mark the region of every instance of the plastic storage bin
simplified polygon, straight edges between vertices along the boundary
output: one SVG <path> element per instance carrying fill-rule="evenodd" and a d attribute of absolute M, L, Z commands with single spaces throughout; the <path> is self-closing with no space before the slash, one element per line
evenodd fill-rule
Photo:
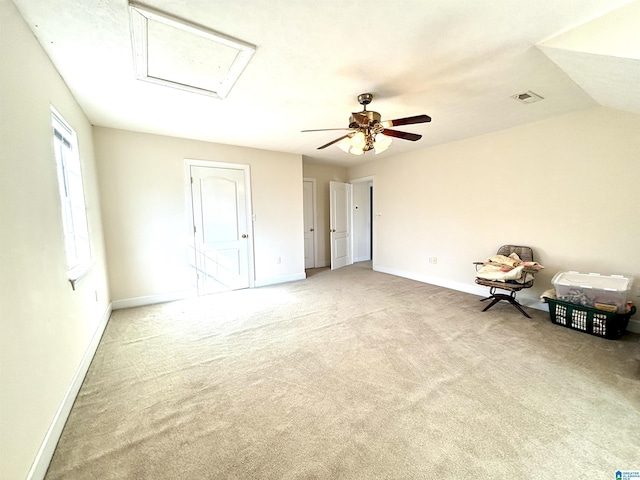
<path fill-rule="evenodd" d="M 620 313 L 625 313 L 628 293 L 631 289 L 632 279 L 618 275 L 606 276 L 598 274 L 584 274 L 570 271 L 557 273 L 552 279 L 552 283 L 555 287 L 557 299 L 590 308 L 595 308 Z"/>
<path fill-rule="evenodd" d="M 571 303 L 545 297 L 545 301 L 549 304 L 550 317 L 552 322 L 559 325 L 593 335 L 609 339 L 616 339 L 623 335 L 626 330 L 630 318 L 636 311 L 636 307 L 632 305 L 628 312 L 622 314 L 609 312 L 577 305 Z"/>

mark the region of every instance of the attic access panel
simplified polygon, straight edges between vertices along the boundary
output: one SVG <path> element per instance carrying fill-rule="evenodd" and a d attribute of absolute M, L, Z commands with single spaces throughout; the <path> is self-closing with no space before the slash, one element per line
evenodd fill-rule
<path fill-rule="evenodd" d="M 129 1 L 132 41 L 137 79 L 220 98 L 225 98 L 255 52 L 255 46 L 173 16 L 139 3 Z"/>

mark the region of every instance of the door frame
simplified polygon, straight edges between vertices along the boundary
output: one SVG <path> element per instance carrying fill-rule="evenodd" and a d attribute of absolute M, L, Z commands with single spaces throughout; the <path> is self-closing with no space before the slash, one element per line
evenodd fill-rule
<path fill-rule="evenodd" d="M 303 182 L 311 182 L 312 186 L 313 215 L 313 257 L 314 267 L 311 268 L 316 268 L 318 264 L 318 248 L 317 241 L 318 243 L 317 230 L 317 183 L 316 178 L 303 177 Z"/>
<path fill-rule="evenodd" d="M 369 232 L 372 239 L 371 252 L 372 269 L 376 270 L 376 264 L 375 247 L 377 243 L 376 238 L 376 223 L 379 216 L 375 211 L 374 207 L 375 207 L 376 190 L 375 183 L 375 175 L 371 176 L 361 177 L 348 180 L 348 183 L 354 184 L 357 183 L 371 183 L 371 187 L 373 188 L 373 195 L 370 206 L 371 212 L 371 231 Z M 352 231 L 352 241 L 355 241 L 355 233 Z"/>
<path fill-rule="evenodd" d="M 247 215 L 247 234 L 249 238 L 247 253 L 248 255 L 248 264 L 249 288 L 255 288 L 255 270 L 254 247 L 254 234 L 253 223 L 255 218 L 252 210 L 250 165 L 246 164 L 233 163 L 193 159 L 184 159 L 184 164 L 185 180 L 184 187 L 186 203 L 188 242 L 189 248 L 194 247 L 194 213 L 192 201 L 191 176 L 191 166 L 227 169 L 243 170 L 244 174 L 245 188 L 245 196 Z M 195 256 L 192 260 L 195 266 Z"/>

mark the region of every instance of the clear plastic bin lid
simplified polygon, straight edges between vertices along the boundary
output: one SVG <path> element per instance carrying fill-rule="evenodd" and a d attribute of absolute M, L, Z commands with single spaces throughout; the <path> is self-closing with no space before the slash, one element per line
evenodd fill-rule
<path fill-rule="evenodd" d="M 627 292 L 631 289 L 632 279 L 619 275 L 602 275 L 595 273 L 584 274 L 571 271 L 566 272 L 559 272 L 553 277 L 552 282 L 554 286 L 564 286 L 599 289 L 608 291 Z"/>

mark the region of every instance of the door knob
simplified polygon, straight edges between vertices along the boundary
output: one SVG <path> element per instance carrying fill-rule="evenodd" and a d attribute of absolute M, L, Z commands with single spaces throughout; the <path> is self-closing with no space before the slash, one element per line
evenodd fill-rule
<path fill-rule="evenodd" d="M 243 238 L 247 238 L 247 234 L 242 234 L 241 237 Z"/>
<path fill-rule="evenodd" d="M 310 231 L 313 232 L 314 230 L 314 228 L 310 228 Z"/>

